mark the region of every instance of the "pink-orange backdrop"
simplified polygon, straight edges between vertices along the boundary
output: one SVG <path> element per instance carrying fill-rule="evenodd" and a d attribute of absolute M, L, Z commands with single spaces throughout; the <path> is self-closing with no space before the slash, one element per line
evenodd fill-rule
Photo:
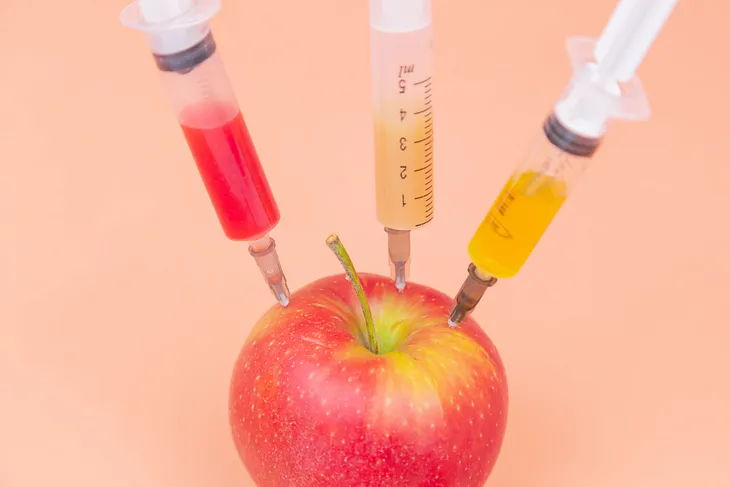
<path fill-rule="evenodd" d="M 5 0 L 0 7 L 2 58 L 0 223 L 0 487 L 251 486 L 229 439 L 226 405 L 230 367 L 253 322 L 272 301 L 245 247 L 224 239 L 164 94 L 143 37 L 117 22 L 124 0 L 70 2 Z M 520 276 L 492 290 L 475 315 L 500 348 L 510 376 L 511 408 L 506 442 L 490 483 L 494 487 L 677 486 L 726 487 L 730 484 L 730 314 L 730 249 L 727 138 L 730 74 L 726 64 L 728 3 L 706 0 L 681 1 L 640 69 L 654 112 L 651 122 L 615 124 L 601 152 Z M 275 234 L 292 288 L 341 269 L 323 242 L 328 233 L 338 232 L 361 270 L 387 273 L 384 235 L 374 216 L 368 49 L 367 1 L 276 2 L 226 0 L 212 25 L 284 217 Z M 453 294 L 465 276 L 467 241 L 570 75 L 564 41 L 571 34 L 598 35 L 614 6 L 613 0 L 435 1 L 436 125 L 436 220 L 414 236 L 413 279 Z"/>

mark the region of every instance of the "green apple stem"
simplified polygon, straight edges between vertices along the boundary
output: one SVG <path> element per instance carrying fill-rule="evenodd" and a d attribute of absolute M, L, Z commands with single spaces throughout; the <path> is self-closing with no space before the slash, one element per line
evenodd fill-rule
<path fill-rule="evenodd" d="M 350 282 L 359 301 L 364 315 L 368 342 L 368 349 L 374 354 L 378 355 L 378 345 L 375 333 L 375 328 L 370 307 L 360 280 L 350 257 L 340 239 L 336 234 L 332 234 L 326 240 L 327 245 L 335 254 L 344 268 L 348 281 Z"/>

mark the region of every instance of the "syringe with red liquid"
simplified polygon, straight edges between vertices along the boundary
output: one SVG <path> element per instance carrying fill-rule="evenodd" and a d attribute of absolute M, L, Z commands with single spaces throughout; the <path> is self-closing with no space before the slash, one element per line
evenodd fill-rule
<path fill-rule="evenodd" d="M 254 258 L 272 292 L 280 304 L 287 307 L 289 300 L 289 290 L 279 260 L 274 241 L 269 235 L 281 219 L 279 210 L 241 113 L 210 28 L 209 21 L 220 8 L 220 0 L 137 0 L 125 7 L 121 14 L 121 23 L 145 33 L 155 61 L 172 101 L 172 105 L 224 232 L 229 239 L 249 242 L 249 252 Z"/>

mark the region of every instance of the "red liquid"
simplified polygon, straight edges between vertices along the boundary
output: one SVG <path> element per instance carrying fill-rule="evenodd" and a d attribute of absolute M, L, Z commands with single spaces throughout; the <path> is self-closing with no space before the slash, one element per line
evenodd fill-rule
<path fill-rule="evenodd" d="M 280 214 L 242 115 L 236 106 L 223 103 L 205 102 L 185 108 L 180 118 L 182 129 L 219 220 L 227 237 L 234 240 L 255 240 L 272 230 L 279 221 Z"/>

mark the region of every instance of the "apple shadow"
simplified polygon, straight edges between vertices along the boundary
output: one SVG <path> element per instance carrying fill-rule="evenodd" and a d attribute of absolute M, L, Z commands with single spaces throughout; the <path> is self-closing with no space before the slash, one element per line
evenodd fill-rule
<path fill-rule="evenodd" d="M 510 403 L 508 413 L 506 434 L 500 455 L 485 487 L 543 487 L 560 484 L 556 474 L 579 462 L 586 441 L 579 405 L 548 393 L 539 394 L 535 391 L 514 390 L 510 390 Z"/>

